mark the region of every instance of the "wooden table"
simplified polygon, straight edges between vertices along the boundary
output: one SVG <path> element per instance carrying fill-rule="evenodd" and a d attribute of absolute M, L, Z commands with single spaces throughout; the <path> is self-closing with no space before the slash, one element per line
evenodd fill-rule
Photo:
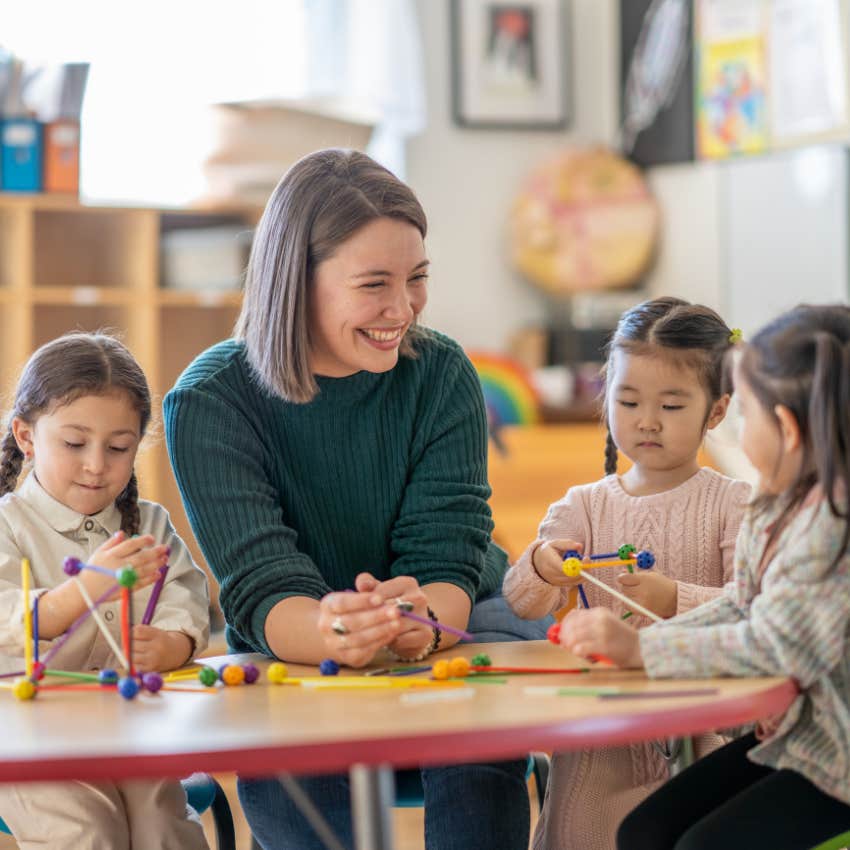
<path fill-rule="evenodd" d="M 358 849 L 392 847 L 388 814 L 392 799 L 392 768 L 519 757 L 533 750 L 565 750 L 695 734 L 706 730 L 733 726 L 786 710 L 798 693 L 791 680 L 782 678 L 649 681 L 641 672 L 595 669 L 590 674 L 514 676 L 505 684 L 473 685 L 461 696 L 413 704 L 405 702 L 406 690 L 322 691 L 269 684 L 263 676 L 258 684 L 226 688 L 213 695 L 169 693 L 142 696 L 128 703 L 114 693 L 46 691 L 31 702 L 19 703 L 8 691 L 0 694 L 0 781 L 98 780 L 187 775 L 195 771 L 230 772 L 258 776 L 352 771 L 352 793 Z M 444 657 L 489 652 L 494 664 L 557 667 L 581 666 L 579 661 L 560 648 L 541 641 L 459 646 L 439 654 Z M 710 695 L 666 698 L 604 699 L 593 696 L 529 696 L 526 686 L 553 685 L 615 685 L 642 694 L 687 689 L 716 689 Z M 288 664 L 291 675 L 316 671 Z M 258 660 L 253 656 L 230 656 L 229 661 Z"/>

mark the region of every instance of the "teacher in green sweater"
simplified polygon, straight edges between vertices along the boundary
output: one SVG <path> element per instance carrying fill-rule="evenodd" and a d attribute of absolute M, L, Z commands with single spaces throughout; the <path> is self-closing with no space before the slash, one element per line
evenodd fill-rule
<path fill-rule="evenodd" d="M 248 268 L 243 306 L 234 337 L 205 351 L 185 371 L 164 401 L 165 432 L 171 460 L 193 531 L 218 582 L 231 650 L 256 650 L 287 661 L 316 664 L 327 657 L 354 668 L 366 665 L 385 647 L 397 659 L 416 662 L 457 639 L 404 617 L 387 601 L 404 596 L 418 614 L 473 632 L 480 641 L 543 638 L 546 624 L 523 622 L 510 613 L 499 592 L 508 559 L 491 541 L 485 409 L 476 372 L 459 346 L 447 337 L 417 325 L 427 299 L 429 264 L 425 250 L 426 216 L 411 189 L 363 153 L 327 149 L 305 157 L 289 170 L 271 196 L 256 232 Z M 529 821 L 524 758 L 508 762 L 423 769 L 428 850 L 526 849 Z M 239 780 L 239 796 L 252 830 L 264 848 L 319 848 L 323 845 L 275 780 Z M 304 777 L 303 785 L 347 847 L 353 843 L 346 776 Z"/>

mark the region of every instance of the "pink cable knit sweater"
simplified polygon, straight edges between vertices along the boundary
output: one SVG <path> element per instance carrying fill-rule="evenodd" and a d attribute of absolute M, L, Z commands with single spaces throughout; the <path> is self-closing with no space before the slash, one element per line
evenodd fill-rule
<path fill-rule="evenodd" d="M 543 541 L 566 537 L 583 544 L 585 554 L 612 552 L 625 542 L 653 552 L 657 560 L 655 569 L 678 581 L 677 615 L 719 595 L 724 584 L 732 578 L 735 541 L 750 492 L 749 485 L 704 468 L 680 486 L 656 495 L 634 497 L 624 491 L 619 476 L 612 475 L 592 484 L 571 488 L 563 499 L 551 505 L 535 539 L 504 578 L 503 595 L 522 618 L 536 619 L 556 610 L 566 602 L 566 591 L 542 581 L 532 566 L 531 553 Z M 555 754 L 544 808 L 534 838 L 534 850 L 612 850 L 619 821 L 667 777 L 667 765 L 650 742 L 624 747 Z M 624 610 L 620 602 L 589 583 L 584 586 L 590 605 L 606 605 L 616 611 Z M 613 585 L 621 568 L 597 568 L 593 575 Z M 697 743 L 702 753 L 714 748 L 721 740 L 715 736 L 703 736 Z M 637 628 L 648 624 L 648 619 L 635 615 L 631 621 Z"/>

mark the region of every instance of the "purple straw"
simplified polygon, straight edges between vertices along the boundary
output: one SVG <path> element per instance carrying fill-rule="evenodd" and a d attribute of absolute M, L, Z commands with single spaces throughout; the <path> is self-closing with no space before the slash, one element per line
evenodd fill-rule
<path fill-rule="evenodd" d="M 51 658 L 57 653 L 68 640 L 72 634 L 90 615 L 91 611 L 87 607 L 86 611 L 77 618 L 66 631 L 64 635 L 51 647 L 42 659 L 42 663 L 46 665 Z M 121 587 L 116 584 L 96 600 L 93 607 L 97 607 L 118 589 Z"/>
<path fill-rule="evenodd" d="M 39 658 L 39 628 L 38 623 L 39 601 L 40 597 L 36 596 L 33 603 L 32 623 L 33 629 L 34 655 L 33 662 L 38 664 Z"/>
<path fill-rule="evenodd" d="M 163 567 L 159 568 L 159 576 L 155 583 L 150 597 L 141 621 L 141 625 L 149 625 L 151 621 L 170 566 L 167 562 Z"/>
<path fill-rule="evenodd" d="M 5 678 L 9 678 L 18 676 L 22 676 L 26 675 L 26 671 L 19 671 L 15 672 L 4 673 L 0 674 L 0 679 Z"/>
<path fill-rule="evenodd" d="M 453 634 L 467 641 L 474 642 L 475 638 L 472 634 L 457 628 L 443 624 L 438 621 L 422 617 L 411 612 L 399 609 L 402 616 L 406 617 L 415 621 L 438 629 L 445 632 Z"/>

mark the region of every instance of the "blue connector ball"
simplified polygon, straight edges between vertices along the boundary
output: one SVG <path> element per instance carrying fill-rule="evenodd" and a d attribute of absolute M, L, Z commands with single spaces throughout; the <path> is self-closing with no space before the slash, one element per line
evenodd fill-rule
<path fill-rule="evenodd" d="M 340 668 L 338 663 L 332 659 L 324 659 L 319 666 L 320 673 L 324 676 L 334 676 L 338 674 Z"/>
<path fill-rule="evenodd" d="M 655 557 L 649 550 L 642 550 L 637 554 L 636 563 L 639 569 L 647 570 L 653 567 L 655 563 Z"/>

